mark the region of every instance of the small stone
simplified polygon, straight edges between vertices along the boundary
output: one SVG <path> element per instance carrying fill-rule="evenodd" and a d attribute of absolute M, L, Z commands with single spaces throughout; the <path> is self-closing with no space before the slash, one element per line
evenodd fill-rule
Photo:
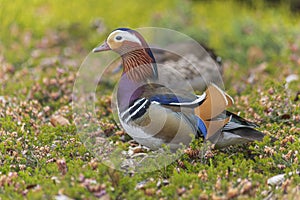
<path fill-rule="evenodd" d="M 272 177 L 267 180 L 267 184 L 270 185 L 278 185 L 282 184 L 282 183 L 285 179 L 285 174 L 279 174 L 277 175 Z"/>
<path fill-rule="evenodd" d="M 55 127 L 59 125 L 63 126 L 70 125 L 70 124 L 69 120 L 64 117 L 60 115 L 56 115 L 52 116 L 50 120 L 51 124 Z"/>
<path fill-rule="evenodd" d="M 230 199 L 237 197 L 239 194 L 239 192 L 237 188 L 229 188 L 228 192 L 227 193 L 227 198 Z"/>

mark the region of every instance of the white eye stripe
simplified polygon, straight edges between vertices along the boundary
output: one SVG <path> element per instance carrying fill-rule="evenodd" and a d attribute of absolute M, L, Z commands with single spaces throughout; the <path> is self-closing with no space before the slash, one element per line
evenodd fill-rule
<path fill-rule="evenodd" d="M 141 45 L 142 45 L 142 44 L 138 37 L 137 37 L 133 34 L 130 33 L 126 31 L 117 30 L 113 32 L 108 36 L 108 40 L 112 38 L 110 37 L 114 37 L 114 40 L 119 42 L 122 41 L 126 40 L 129 41 L 137 43 Z M 117 40 L 116 38 L 117 36 L 121 36 L 122 38 L 121 40 Z"/>

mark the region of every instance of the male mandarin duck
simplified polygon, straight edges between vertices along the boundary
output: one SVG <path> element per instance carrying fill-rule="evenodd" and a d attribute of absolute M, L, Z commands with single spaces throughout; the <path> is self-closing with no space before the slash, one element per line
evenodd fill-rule
<path fill-rule="evenodd" d="M 218 148 L 226 147 L 230 145 L 243 143 L 257 140 L 261 141 L 265 135 L 254 129 L 256 125 L 226 110 L 229 107 L 233 104 L 233 99 L 227 94 L 214 84 L 209 84 L 203 95 L 196 95 L 186 90 L 179 88 L 169 88 L 159 81 L 158 67 L 160 67 L 156 61 L 151 50 L 142 35 L 134 30 L 126 28 L 118 28 L 111 33 L 103 44 L 95 48 L 92 52 L 99 52 L 111 50 L 119 54 L 122 59 L 123 74 L 119 82 L 117 93 L 117 104 L 118 116 L 122 126 L 129 135 L 137 142 L 152 149 L 158 149 L 167 144 L 171 150 L 175 150 L 184 145 L 189 145 L 193 137 L 202 137 L 206 140 L 210 140 Z"/>

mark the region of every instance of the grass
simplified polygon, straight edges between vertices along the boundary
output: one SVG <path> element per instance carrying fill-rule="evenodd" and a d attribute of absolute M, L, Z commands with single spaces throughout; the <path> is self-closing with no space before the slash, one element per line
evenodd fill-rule
<path fill-rule="evenodd" d="M 126 199 L 150 199 L 154 198 L 173 199 L 219 199 L 264 199 L 272 192 L 274 198 L 283 198 L 292 199 L 299 194 L 300 177 L 294 173 L 299 169 L 299 159 L 300 109 L 297 94 L 300 90 L 300 80 L 293 81 L 286 87 L 286 78 L 292 74 L 300 75 L 300 47 L 299 16 L 290 12 L 287 5 L 270 6 L 257 2 L 251 5 L 234 1 L 223 3 L 216 1 L 159 1 L 155 2 L 119 1 L 77 1 L 63 5 L 58 1 L 48 1 L 34 0 L 27 2 L 17 0 L 12 3 L 6 0 L 1 0 L 0 5 L 1 30 L 0 35 L 0 96 L 6 99 L 0 105 L 0 195 L 1 199 L 51 199 L 66 196 L 73 199 Z M 227 91 L 234 97 L 236 103 L 231 111 L 240 112 L 241 116 L 260 124 L 259 130 L 279 140 L 272 144 L 268 136 L 263 142 L 239 145 L 222 150 L 213 150 L 211 155 L 202 160 L 196 153 L 202 147 L 200 142 L 191 145 L 191 149 L 177 160 L 164 168 L 153 172 L 131 174 L 111 169 L 98 160 L 86 147 L 81 139 L 74 122 L 71 102 L 74 83 L 79 66 L 90 50 L 103 40 L 110 31 L 119 26 L 126 27 L 161 26 L 183 32 L 215 49 L 218 55 L 222 56 L 224 65 L 224 79 Z M 98 88 L 96 107 L 97 117 L 102 116 L 101 123 L 103 133 L 112 136 L 112 140 L 119 142 L 121 147 L 126 149 L 129 145 L 124 141 L 124 134 L 114 122 L 110 106 L 111 96 L 102 88 Z M 274 175 L 292 172 L 281 185 L 271 187 L 265 182 Z M 92 131 L 98 128 L 90 127 Z"/>

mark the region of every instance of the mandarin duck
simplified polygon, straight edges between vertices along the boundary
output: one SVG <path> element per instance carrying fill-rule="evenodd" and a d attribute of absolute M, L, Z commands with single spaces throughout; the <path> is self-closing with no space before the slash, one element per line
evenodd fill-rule
<path fill-rule="evenodd" d="M 193 42 L 184 42 L 182 43 L 176 43 L 173 45 L 166 46 L 167 50 L 156 48 L 150 47 L 156 60 L 156 62 L 162 64 L 158 69 L 158 73 L 162 79 L 167 79 L 163 82 L 168 86 L 174 86 L 187 90 L 191 87 L 191 89 L 203 92 L 210 83 L 213 83 L 222 88 L 223 81 L 222 80 L 222 74 L 223 72 L 220 58 L 218 56 L 215 60 L 212 53 L 207 53 L 207 49 L 201 45 L 197 43 Z M 177 53 L 173 53 L 168 50 L 175 49 Z M 177 73 L 181 74 L 179 79 Z"/>
<path fill-rule="evenodd" d="M 160 148 L 165 145 L 169 146 L 171 150 L 175 150 L 180 147 L 189 145 L 192 139 L 201 137 L 214 143 L 216 148 L 222 148 L 230 145 L 243 143 L 256 140 L 261 141 L 265 135 L 257 130 L 255 130 L 256 125 L 226 110 L 229 107 L 233 104 L 233 99 L 216 85 L 212 83 L 208 85 L 206 91 L 201 95 L 197 95 L 188 90 L 183 89 L 179 87 L 166 87 L 165 83 L 160 81 L 161 77 L 158 68 L 161 67 L 157 62 L 149 46 L 141 34 L 134 30 L 126 28 L 118 28 L 110 33 L 110 34 L 103 44 L 93 49 L 93 52 L 99 52 L 111 50 L 120 55 L 122 60 L 123 73 L 118 84 L 117 93 L 117 109 L 120 122 L 125 131 L 136 141 L 140 144 L 154 150 Z"/>

